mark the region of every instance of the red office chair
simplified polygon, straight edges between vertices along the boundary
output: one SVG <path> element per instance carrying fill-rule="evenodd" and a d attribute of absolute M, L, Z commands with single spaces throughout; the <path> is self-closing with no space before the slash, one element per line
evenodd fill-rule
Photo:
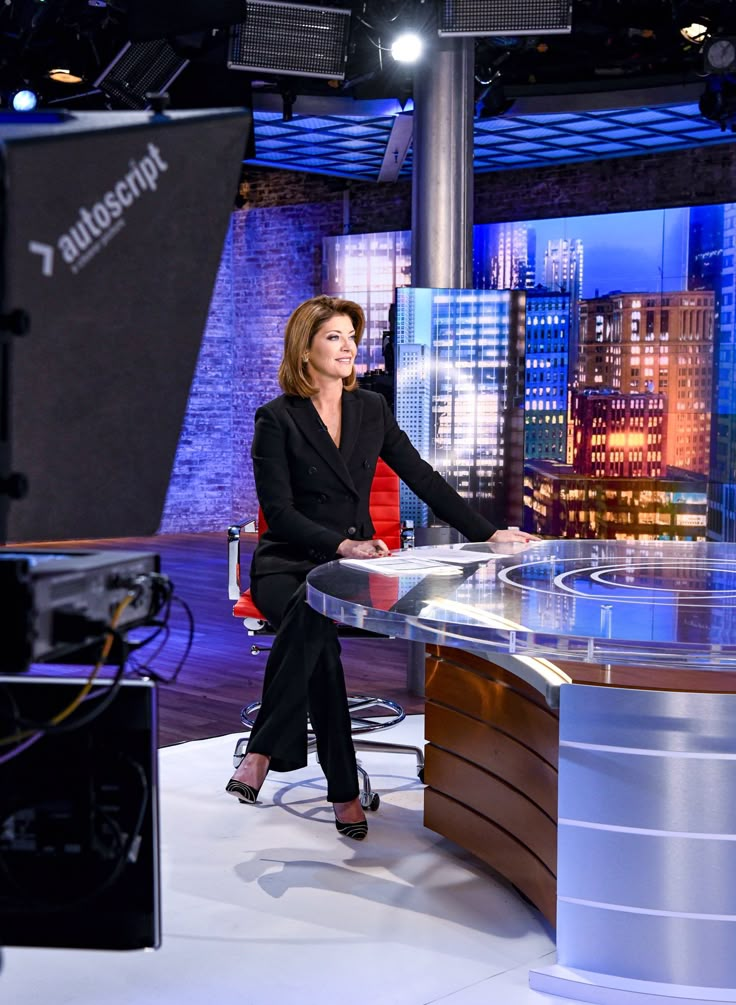
<path fill-rule="evenodd" d="M 356 751 L 395 752 L 415 754 L 418 778 L 423 779 L 424 755 L 422 748 L 365 738 L 365 734 L 372 733 L 395 726 L 406 717 L 401 705 L 387 698 L 364 695 L 350 695 L 348 701 L 351 715 L 353 740 Z M 372 485 L 369 506 L 376 537 L 382 539 L 391 550 L 399 550 L 404 540 L 404 533 L 399 512 L 399 479 L 389 466 L 379 458 Z M 257 525 L 249 524 L 234 525 L 228 528 L 228 570 L 229 598 L 234 601 L 233 616 L 242 619 L 248 634 L 255 637 L 272 635 L 273 631 L 253 601 L 249 588 L 241 592 L 240 581 L 240 535 L 243 529 L 251 527 L 259 533 L 263 533 L 267 527 L 263 513 L 259 510 Z M 380 797 L 371 787 L 370 779 L 363 765 L 359 761 L 358 770 L 361 781 L 360 797 L 362 808 L 374 810 L 379 807 Z M 241 709 L 241 721 L 250 731 L 260 706 L 260 702 L 253 702 Z M 238 739 L 233 756 L 234 767 L 238 767 L 246 751 L 248 736 Z M 366 637 L 372 633 L 340 626 L 341 636 Z M 254 643 L 250 646 L 252 655 L 267 651 L 270 647 Z M 314 736 L 308 723 L 308 750 L 317 749 Z M 391 589 L 393 585 L 389 579 L 380 585 L 382 589 Z"/>

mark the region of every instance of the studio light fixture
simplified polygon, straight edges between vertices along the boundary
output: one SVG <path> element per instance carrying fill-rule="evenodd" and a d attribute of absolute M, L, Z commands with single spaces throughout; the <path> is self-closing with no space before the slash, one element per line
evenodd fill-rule
<path fill-rule="evenodd" d="M 78 84 L 82 82 L 83 78 L 80 74 L 76 73 L 68 67 L 57 66 L 50 69 L 46 74 L 48 78 L 58 83 L 69 84 Z"/>
<path fill-rule="evenodd" d="M 244 21 L 231 27 L 227 65 L 229 69 L 272 74 L 309 76 L 343 81 L 346 70 L 351 10 L 276 2 L 269 0 L 246 0 Z"/>
<path fill-rule="evenodd" d="M 675 22 L 683 38 L 689 43 L 695 45 L 702 45 L 715 29 L 713 20 L 715 9 L 709 0 L 675 0 L 673 7 L 673 14 Z"/>
<path fill-rule="evenodd" d="M 699 45 L 705 41 L 709 33 L 709 28 L 707 23 L 705 23 L 705 19 L 697 19 L 680 26 L 680 34 L 689 42 Z"/>
<path fill-rule="evenodd" d="M 407 63 L 414 63 L 418 61 L 421 56 L 423 49 L 423 42 L 420 36 L 413 32 L 404 32 L 396 37 L 391 46 L 391 54 L 395 61 Z"/>
<path fill-rule="evenodd" d="M 34 110 L 38 104 L 38 96 L 35 91 L 28 88 L 20 88 L 11 95 L 10 101 L 10 105 L 14 111 L 21 112 L 29 112 Z"/>
<path fill-rule="evenodd" d="M 507 36 L 549 34 L 569 34 L 572 30 L 572 0 L 494 0 L 493 4 L 486 0 L 445 0 L 440 4 L 439 31 L 440 36 L 468 35 L 479 36 Z"/>
<path fill-rule="evenodd" d="M 703 47 L 703 57 L 704 69 L 706 73 L 730 74 L 736 69 L 736 37 L 714 37 L 707 40 Z"/>
<path fill-rule="evenodd" d="M 186 67 L 189 61 L 178 54 L 166 40 L 137 43 L 127 43 L 114 59 L 94 82 L 94 86 L 99 88 L 113 103 L 129 109 L 144 110 L 151 106 L 150 95 L 163 93 Z"/>

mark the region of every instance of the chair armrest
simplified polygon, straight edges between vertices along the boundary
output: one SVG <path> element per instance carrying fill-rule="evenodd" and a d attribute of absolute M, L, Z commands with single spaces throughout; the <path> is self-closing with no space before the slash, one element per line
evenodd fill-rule
<path fill-rule="evenodd" d="M 239 570 L 240 546 L 240 532 L 253 533 L 257 531 L 256 523 L 253 519 L 239 524 L 234 524 L 228 527 L 227 531 L 228 553 L 228 596 L 230 600 L 238 600 L 241 594 Z"/>
<path fill-rule="evenodd" d="M 228 596 L 230 600 L 236 600 L 240 597 L 239 574 L 239 546 L 241 525 L 233 525 L 228 528 L 227 533 L 228 549 L 227 553 L 228 559 Z"/>

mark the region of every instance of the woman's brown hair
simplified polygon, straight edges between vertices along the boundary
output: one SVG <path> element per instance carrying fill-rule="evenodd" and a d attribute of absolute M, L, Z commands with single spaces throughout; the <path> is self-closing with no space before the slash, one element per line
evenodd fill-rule
<path fill-rule="evenodd" d="M 285 330 L 283 355 L 278 373 L 279 383 L 284 393 L 304 398 L 312 397 L 318 391 L 308 378 L 304 357 L 310 347 L 315 334 L 323 324 L 336 315 L 347 315 L 354 326 L 356 346 L 360 344 L 365 329 L 365 317 L 362 307 L 355 302 L 325 295 L 320 295 L 304 302 L 296 308 L 288 320 Z M 349 376 L 343 379 L 344 390 L 351 391 L 358 385 L 354 366 Z"/>

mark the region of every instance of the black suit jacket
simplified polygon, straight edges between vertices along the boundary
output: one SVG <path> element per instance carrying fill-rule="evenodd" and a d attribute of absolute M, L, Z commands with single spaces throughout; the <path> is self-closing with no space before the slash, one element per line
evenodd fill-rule
<path fill-rule="evenodd" d="M 487 540 L 497 529 L 469 506 L 419 454 L 396 422 L 382 394 L 360 389 L 342 395 L 341 444 L 337 448 L 310 399 L 283 395 L 260 407 L 256 413 L 252 455 L 258 498 L 269 528 L 259 539 L 251 564 L 251 577 L 288 572 L 306 575 L 314 566 L 337 557 L 337 548 L 344 539 L 369 540 L 375 534 L 369 511 L 370 488 L 379 455 L 436 514 L 471 540 Z"/>

